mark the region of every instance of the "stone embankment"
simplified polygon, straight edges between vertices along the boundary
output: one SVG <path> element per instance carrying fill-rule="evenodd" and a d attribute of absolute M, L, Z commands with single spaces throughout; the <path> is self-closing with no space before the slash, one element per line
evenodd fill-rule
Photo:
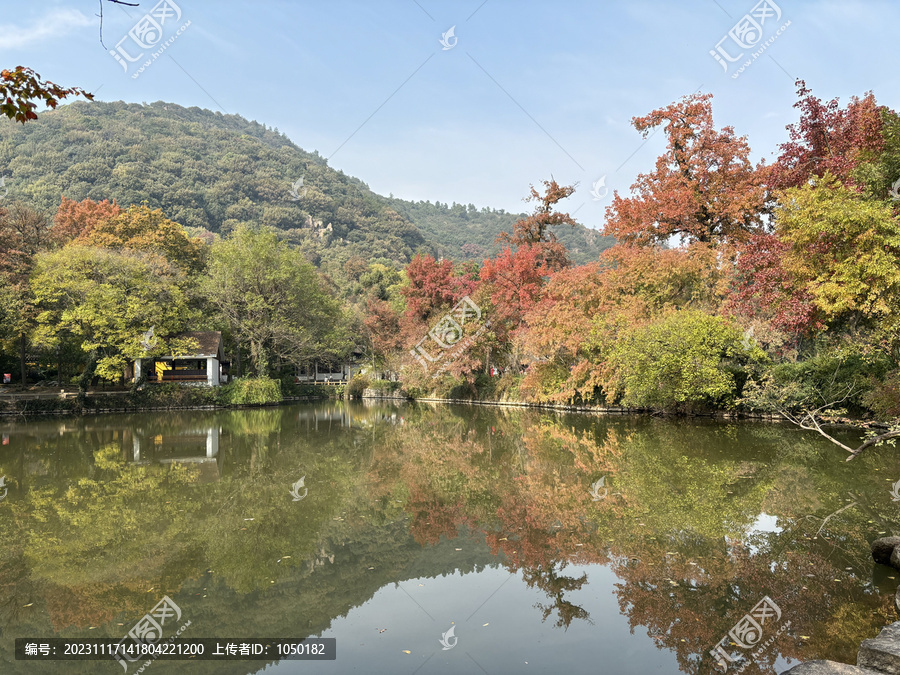
<path fill-rule="evenodd" d="M 407 392 L 401 389 L 390 391 L 379 389 L 368 388 L 363 390 L 362 397 L 363 398 L 394 399 L 407 401 L 409 398 Z"/>
<path fill-rule="evenodd" d="M 783 672 L 782 675 L 900 675 L 900 620 L 883 628 L 877 637 L 863 641 L 859 650 L 857 658 L 857 665 L 852 665 L 823 660 L 812 661 L 804 663 Z"/>

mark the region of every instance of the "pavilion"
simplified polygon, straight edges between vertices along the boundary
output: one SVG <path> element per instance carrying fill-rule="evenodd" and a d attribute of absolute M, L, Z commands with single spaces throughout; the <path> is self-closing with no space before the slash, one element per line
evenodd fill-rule
<path fill-rule="evenodd" d="M 137 380 L 146 371 L 147 383 L 174 382 L 188 384 L 204 384 L 208 386 L 218 386 L 228 380 L 227 368 L 229 364 L 225 362 L 221 332 L 217 331 L 194 331 L 177 334 L 174 338 L 189 338 L 194 340 L 199 346 L 195 354 L 180 356 L 163 356 L 134 359 L 134 375 Z"/>

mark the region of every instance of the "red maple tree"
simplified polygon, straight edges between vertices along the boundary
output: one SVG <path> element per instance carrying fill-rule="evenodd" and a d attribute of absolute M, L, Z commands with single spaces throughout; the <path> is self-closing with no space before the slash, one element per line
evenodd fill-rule
<path fill-rule="evenodd" d="M 744 241 L 761 228 L 766 195 L 761 168 L 754 168 L 749 159 L 750 148 L 745 137 L 736 136 L 732 127 L 714 128 L 710 94 L 685 96 L 682 100 L 633 120 L 633 125 L 646 138 L 653 129 L 662 126 L 668 139 L 667 150 L 658 158 L 654 172 L 639 175 L 631 188 L 636 197 L 622 197 L 616 192 L 607 213 L 604 234 L 614 236 L 624 243 L 643 245 L 664 243 L 678 235 L 688 242 L 697 241 L 713 244 Z"/>

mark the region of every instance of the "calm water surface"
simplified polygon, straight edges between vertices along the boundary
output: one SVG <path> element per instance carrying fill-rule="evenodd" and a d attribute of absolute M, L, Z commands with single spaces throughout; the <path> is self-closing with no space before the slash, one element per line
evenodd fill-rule
<path fill-rule="evenodd" d="M 15 637 L 123 637 L 166 595 L 179 606 L 185 637 L 335 637 L 337 661 L 154 662 L 144 673 L 488 673 L 720 673 L 710 652 L 720 641 L 735 661 L 728 672 L 774 673 L 802 660 L 825 658 L 854 663 L 859 643 L 895 618 L 891 597 L 898 583 L 893 570 L 872 564 L 867 542 L 900 531 L 900 456 L 894 448 L 875 450 L 848 464 L 841 450 L 813 434 L 782 425 L 584 416 L 489 408 L 328 402 L 255 410 L 110 415 L 82 418 L 0 421 L 0 476 L 5 477 L 0 504 L 0 666 L 3 673 L 124 673 L 115 661 L 27 663 L 13 658 Z M 163 635 L 178 629 L 170 620 Z"/>

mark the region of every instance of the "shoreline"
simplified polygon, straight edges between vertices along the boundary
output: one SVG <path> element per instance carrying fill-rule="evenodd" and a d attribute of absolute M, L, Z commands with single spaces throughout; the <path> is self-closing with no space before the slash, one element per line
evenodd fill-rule
<path fill-rule="evenodd" d="M 48 394 L 19 392 L 0 395 L 0 418 L 51 416 L 82 416 L 92 414 L 102 414 L 199 410 L 221 410 L 272 407 L 291 403 L 348 399 L 344 396 L 336 396 L 331 392 L 316 395 L 286 396 L 276 402 L 236 404 L 213 404 L 209 403 L 182 405 L 151 404 L 127 405 L 111 400 L 130 393 L 126 390 L 103 392 L 89 392 L 85 402 L 100 399 L 98 407 L 86 406 L 80 409 L 69 403 L 74 403 L 75 394 L 71 392 Z M 394 395 L 365 395 L 349 400 L 362 400 L 405 403 L 438 403 L 456 405 L 485 406 L 587 414 L 601 416 L 620 416 L 624 415 L 674 418 L 790 422 L 787 418 L 777 413 L 764 413 L 720 411 L 681 413 L 663 413 L 647 409 L 612 406 L 577 405 L 568 404 L 429 397 L 414 398 Z M 825 426 L 844 429 L 889 428 L 884 424 L 873 420 L 830 421 Z M 10 409 L 24 403 L 24 410 Z M 32 402 L 39 404 L 30 410 L 27 404 Z M 56 405 L 46 405 L 49 401 Z"/>
<path fill-rule="evenodd" d="M 75 396 L 24 396 L 20 398 L 7 396 L 0 399 L 0 420 L 17 417 L 64 416 L 81 417 L 86 415 L 103 414 L 198 410 L 224 410 L 281 406 L 286 403 L 329 400 L 330 397 L 313 395 L 284 397 L 279 401 L 263 403 L 220 404 L 167 405 L 163 404 L 153 405 L 142 404 L 136 405 L 126 405 L 105 399 L 110 396 L 120 396 L 129 392 L 104 392 L 86 396 L 86 401 L 101 399 L 101 405 L 94 407 L 87 405 L 80 409 L 67 402 L 74 401 Z M 27 404 L 33 402 L 49 402 L 57 404 L 55 406 L 28 408 Z M 25 409 L 21 410 L 10 409 L 21 403 L 26 403 Z"/>

